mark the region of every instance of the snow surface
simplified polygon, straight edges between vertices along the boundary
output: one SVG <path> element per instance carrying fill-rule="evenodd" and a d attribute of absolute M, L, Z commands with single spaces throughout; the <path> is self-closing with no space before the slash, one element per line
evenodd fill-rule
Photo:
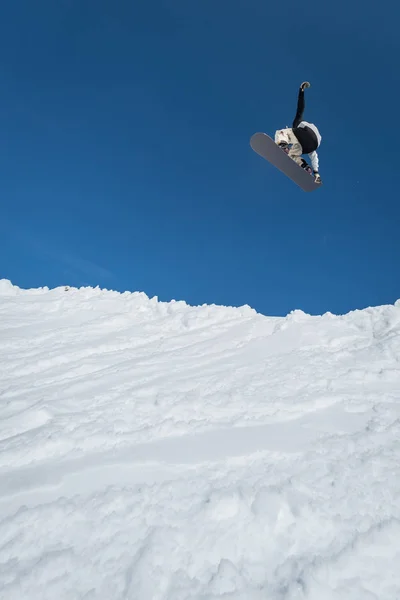
<path fill-rule="evenodd" d="M 248 307 L 189 306 L 183 302 L 163 303 L 142 293 L 119 293 L 96 288 L 22 290 L 1 279 L 0 283 L 0 598 L 6 600 L 134 600 L 351 600 L 400 600 L 400 303 L 340 315 L 310 316 L 296 310 L 284 318 L 264 317 Z"/>

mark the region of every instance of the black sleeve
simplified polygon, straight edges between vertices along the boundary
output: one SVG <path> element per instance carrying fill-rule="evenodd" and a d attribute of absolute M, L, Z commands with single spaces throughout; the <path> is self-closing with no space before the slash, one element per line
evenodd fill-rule
<path fill-rule="evenodd" d="M 298 97 L 297 110 L 296 115 L 294 119 L 292 127 L 294 128 L 298 127 L 300 123 L 303 119 L 303 115 L 305 107 L 304 92 L 300 87 Z"/>

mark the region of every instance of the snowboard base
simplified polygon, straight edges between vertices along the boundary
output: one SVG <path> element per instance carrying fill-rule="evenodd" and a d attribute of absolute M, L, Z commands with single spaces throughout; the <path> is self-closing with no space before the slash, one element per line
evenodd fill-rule
<path fill-rule="evenodd" d="M 253 150 L 263 158 L 269 162 L 287 176 L 305 192 L 311 192 L 322 186 L 322 183 L 316 183 L 313 176 L 300 166 L 281 149 L 270 136 L 264 133 L 259 132 L 251 136 L 250 145 Z"/>

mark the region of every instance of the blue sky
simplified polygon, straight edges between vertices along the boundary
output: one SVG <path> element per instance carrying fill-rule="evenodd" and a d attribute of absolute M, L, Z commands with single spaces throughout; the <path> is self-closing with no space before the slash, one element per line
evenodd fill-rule
<path fill-rule="evenodd" d="M 397 140 L 400 82 L 398 25 L 400 9 L 396 2 L 355 2 L 284 2 L 208 0 L 141 0 L 135 1 L 23 0 L 2 3 L 0 23 L 0 274 L 21 287 L 98 285 L 117 290 L 143 291 L 162 300 L 182 299 L 192 304 L 250 305 L 265 314 L 283 315 L 296 308 L 312 314 L 343 313 L 356 308 L 393 302 L 400 297 L 399 171 L 400 147 Z M 305 119 L 317 123 L 323 137 L 319 155 L 323 188 L 308 195 L 250 150 L 249 139 L 256 130 L 273 134 L 276 129 L 292 123 L 299 84 L 308 79 Z"/>

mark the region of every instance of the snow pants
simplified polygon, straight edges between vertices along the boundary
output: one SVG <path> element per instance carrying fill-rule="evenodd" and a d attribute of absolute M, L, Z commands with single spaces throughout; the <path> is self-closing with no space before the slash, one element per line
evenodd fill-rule
<path fill-rule="evenodd" d="M 302 158 L 303 150 L 301 145 L 299 141 L 295 135 L 292 128 L 285 129 L 277 130 L 275 134 L 275 143 L 285 142 L 291 145 L 291 147 L 288 154 L 297 164 L 302 165 Z"/>

